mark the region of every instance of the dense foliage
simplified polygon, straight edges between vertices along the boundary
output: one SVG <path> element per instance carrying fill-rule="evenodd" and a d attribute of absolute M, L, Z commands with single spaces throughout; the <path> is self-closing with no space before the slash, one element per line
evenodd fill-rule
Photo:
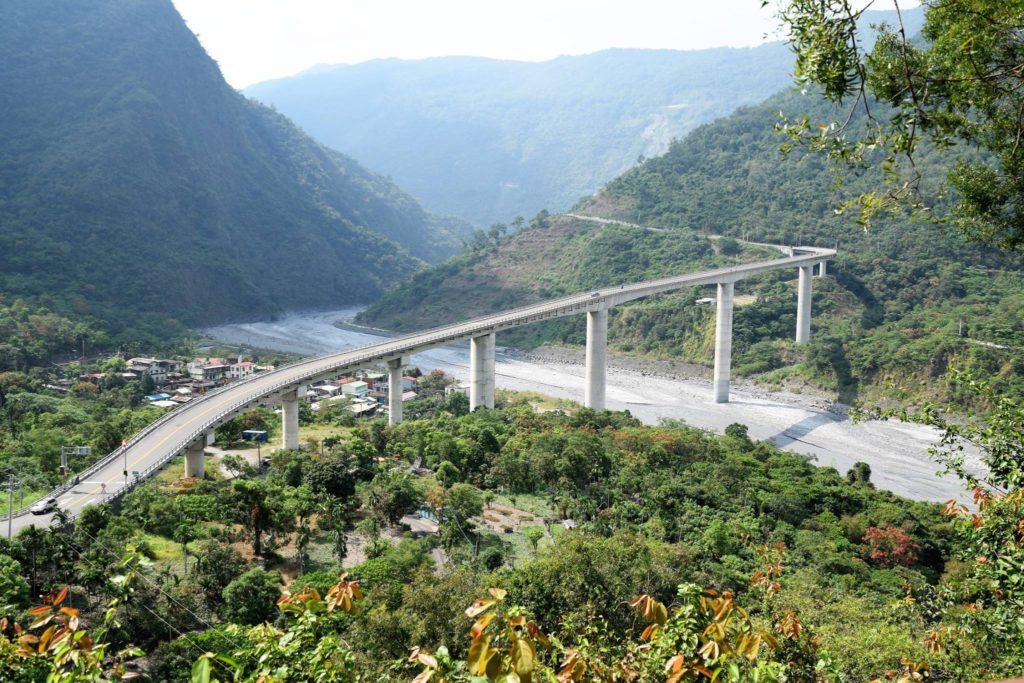
<path fill-rule="evenodd" d="M 1008 546 L 979 560 L 974 544 L 1004 543 L 1012 532 L 1001 521 L 1009 507 L 986 503 L 982 537 L 968 519 L 962 529 L 935 504 L 913 503 L 872 487 L 866 466 L 844 475 L 764 443 L 752 443 L 738 424 L 720 438 L 676 424 L 642 428 L 630 415 L 581 410 L 540 414 L 516 399 L 504 407 L 457 416 L 437 406 L 429 415 L 391 428 L 378 422 L 339 428 L 322 455 L 278 450 L 268 470 L 185 485 L 164 476 L 128 495 L 120 517 L 98 507 L 85 511 L 73 530 L 25 531 L 0 551 L 24 581 L 0 586 L 13 618 L 29 605 L 28 596 L 69 584 L 79 630 L 100 626 L 105 605 L 121 596 L 122 561 L 131 566 L 133 594 L 107 623 L 103 642 L 114 652 L 132 644 L 153 652 L 145 664 L 152 680 L 187 681 L 191 675 L 255 680 L 271 666 L 281 680 L 355 680 L 408 680 L 420 672 L 453 680 L 527 665 L 579 674 L 570 680 L 606 680 L 600 671 L 636 667 L 643 680 L 658 680 L 666 666 L 680 680 L 702 680 L 716 670 L 727 680 L 860 681 L 892 671 L 928 671 L 934 680 L 982 680 L 1020 665 L 1008 635 L 1020 587 L 992 571 L 1020 555 Z M 401 526 L 419 509 L 440 521 L 437 536 L 401 536 Z M 50 666 L 44 655 L 3 660 L 30 681 L 33 663 Z M 347 578 L 338 584 L 339 561 L 354 553 Z M 531 638 L 533 665 L 513 652 Z M 155 561 L 155 567 L 122 554 L 130 547 Z M 272 609 L 282 575 L 289 596 Z"/>
<path fill-rule="evenodd" d="M 829 158 L 854 167 L 872 163 L 879 150 L 886 151 L 886 187 L 868 190 L 852 201 L 861 207 L 866 220 L 879 210 L 907 201 L 927 210 L 936 201 L 929 191 L 921 192 L 922 170 L 914 162 L 926 139 L 947 149 L 947 158 L 958 157 L 949 165 L 948 180 L 958 194 L 952 215 L 958 228 L 973 238 L 1008 249 L 1024 248 L 1024 218 L 1019 205 L 1024 192 L 1024 151 L 1019 144 L 1024 131 L 1022 85 L 1024 81 L 1024 50 L 1019 31 L 1024 18 L 1022 3 L 1003 0 L 925 0 L 925 21 L 921 36 L 905 25 L 898 1 L 893 24 L 884 26 L 871 50 L 860 41 L 857 30 L 859 7 L 846 0 L 791 0 L 783 4 L 780 15 L 796 57 L 795 77 L 802 87 L 820 88 L 827 99 L 851 107 L 844 123 L 804 117 L 785 126 L 794 140 L 828 153 Z M 976 148 L 988 153 L 981 158 L 970 152 Z M 879 108 L 872 99 L 891 106 Z"/>
<path fill-rule="evenodd" d="M 283 309 L 367 301 L 422 264 L 416 257 L 437 258 L 450 252 L 454 237 L 398 188 L 349 159 L 312 141 L 286 118 L 233 92 L 168 0 L 151 2 L 65 0 L 39 3 L 4 3 L 0 25 L 0 84 L 6 102 L 0 128 L 0 291 L 72 312 L 125 323 L 174 317 L 189 323 L 275 314 Z"/>

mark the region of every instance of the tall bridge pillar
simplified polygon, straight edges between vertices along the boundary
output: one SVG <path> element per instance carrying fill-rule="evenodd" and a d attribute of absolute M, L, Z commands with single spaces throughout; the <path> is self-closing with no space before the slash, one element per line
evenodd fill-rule
<path fill-rule="evenodd" d="M 282 395 L 282 447 L 288 449 L 297 450 L 299 446 L 298 398 L 298 390 L 293 390 Z"/>
<path fill-rule="evenodd" d="M 605 410 L 606 382 L 607 334 L 608 326 L 608 308 L 587 311 L 586 377 L 585 384 L 585 406 L 597 410 Z"/>
<path fill-rule="evenodd" d="M 810 340 L 812 286 L 813 265 L 799 267 L 798 294 L 798 305 L 795 342 L 804 343 Z"/>
<path fill-rule="evenodd" d="M 470 411 L 474 410 L 479 407 L 493 408 L 495 400 L 495 350 L 496 346 L 495 333 L 491 332 L 486 334 L 471 338 L 470 343 Z"/>
<path fill-rule="evenodd" d="M 205 470 L 205 463 L 204 458 L 207 441 L 207 435 L 203 434 L 185 449 L 185 477 L 194 477 L 200 479 L 204 478 Z"/>
<path fill-rule="evenodd" d="M 403 418 L 403 395 L 404 391 L 403 384 L 403 369 L 408 363 L 409 359 L 405 356 L 393 359 L 387 361 L 388 373 L 389 424 L 393 425 L 401 423 Z"/>
<path fill-rule="evenodd" d="M 713 383 L 714 402 L 719 403 L 728 403 L 729 395 L 731 372 L 731 355 L 732 329 L 734 294 L 734 284 L 730 282 L 717 284 L 717 310 Z"/>
<path fill-rule="evenodd" d="M 820 276 L 825 276 L 827 273 L 827 260 L 823 260 L 819 263 L 818 274 Z"/>

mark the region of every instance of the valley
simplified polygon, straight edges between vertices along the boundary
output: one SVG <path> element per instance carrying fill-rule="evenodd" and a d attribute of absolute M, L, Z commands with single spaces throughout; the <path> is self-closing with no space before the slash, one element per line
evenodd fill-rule
<path fill-rule="evenodd" d="M 629 358 L 619 363 L 612 357 L 609 370 L 607 401 L 610 410 L 626 410 L 646 424 L 656 425 L 663 420 L 680 420 L 688 425 L 721 434 L 734 421 L 748 426 L 751 438 L 765 440 L 791 451 L 815 457 L 814 464 L 836 468 L 842 475 L 858 461 L 869 463 L 875 485 L 909 498 L 939 502 L 968 497 L 957 478 L 937 476 L 938 465 L 928 457 L 927 450 L 939 440 L 937 431 L 923 426 L 873 420 L 855 424 L 846 414 L 847 407 L 820 397 L 783 392 L 770 393 L 749 382 L 735 387 L 729 404 L 717 405 L 712 402 L 709 376 L 700 377 L 673 369 L 670 364 L 652 364 L 643 369 L 629 368 Z M 351 308 L 325 312 L 288 315 L 277 321 L 233 324 L 204 329 L 202 334 L 217 343 L 313 356 L 378 342 L 381 337 L 336 324 L 352 321 L 362 308 Z M 499 349 L 496 362 L 496 381 L 499 389 L 542 394 L 581 403 L 585 384 L 581 352 L 556 348 L 539 355 Z M 468 344 L 413 354 L 411 362 L 425 373 L 438 367 L 464 383 L 469 379 Z"/>
<path fill-rule="evenodd" d="M 996 0 L 901 0 L 869 9 L 848 0 L 587 3 L 210 2 L 203 0 L 0 0 L 0 561 L 0 681 L 14 683 L 726 683 L 991 683 L 1024 675 L 1024 149 L 1024 5 Z"/>

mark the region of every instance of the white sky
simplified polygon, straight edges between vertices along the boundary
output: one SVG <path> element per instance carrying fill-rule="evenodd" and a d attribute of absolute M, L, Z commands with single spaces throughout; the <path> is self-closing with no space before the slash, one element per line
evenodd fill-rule
<path fill-rule="evenodd" d="M 775 38 L 774 3 L 763 9 L 759 0 L 514 0 L 270 0 L 172 0 L 210 55 L 218 61 L 229 84 L 240 89 L 264 80 L 291 75 L 317 64 L 350 64 L 377 58 L 395 57 L 409 59 L 451 55 L 467 55 L 537 61 L 565 54 L 584 54 L 611 47 L 694 49 L 722 46 L 751 46 Z"/>

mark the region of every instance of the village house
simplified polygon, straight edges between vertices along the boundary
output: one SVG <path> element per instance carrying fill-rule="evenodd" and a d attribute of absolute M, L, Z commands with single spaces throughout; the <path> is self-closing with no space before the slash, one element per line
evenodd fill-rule
<path fill-rule="evenodd" d="M 355 380 L 356 381 L 347 382 L 340 387 L 343 395 L 361 398 L 367 397 L 370 391 L 368 384 L 366 382 Z"/>
<path fill-rule="evenodd" d="M 226 378 L 231 364 L 225 359 L 221 358 L 197 358 L 188 364 L 188 372 L 191 379 L 197 382 L 215 382 Z"/>
<path fill-rule="evenodd" d="M 456 382 L 451 384 L 446 385 L 444 389 L 444 395 L 447 397 L 458 392 L 467 396 L 469 392 L 469 386 Z"/>
<path fill-rule="evenodd" d="M 416 378 L 409 376 L 404 376 L 402 379 L 402 385 L 403 393 L 409 391 L 413 390 L 417 387 L 417 382 Z M 389 392 L 390 389 L 388 381 L 383 381 L 374 387 L 385 393 Z"/>
<path fill-rule="evenodd" d="M 180 370 L 183 364 L 179 361 L 173 360 L 144 357 L 136 357 L 129 359 L 126 363 L 126 369 L 128 373 L 133 373 L 140 377 L 147 376 L 151 378 L 156 385 L 164 385 L 168 380 L 169 374 Z"/>
<path fill-rule="evenodd" d="M 340 387 L 335 384 L 322 384 L 324 385 L 313 386 L 309 388 L 307 395 L 312 394 L 318 398 L 332 398 L 339 395 L 342 391 L 342 387 Z"/>
<path fill-rule="evenodd" d="M 228 366 L 227 378 L 234 380 L 244 379 L 255 374 L 256 370 L 256 364 L 250 361 L 240 361 Z"/>

